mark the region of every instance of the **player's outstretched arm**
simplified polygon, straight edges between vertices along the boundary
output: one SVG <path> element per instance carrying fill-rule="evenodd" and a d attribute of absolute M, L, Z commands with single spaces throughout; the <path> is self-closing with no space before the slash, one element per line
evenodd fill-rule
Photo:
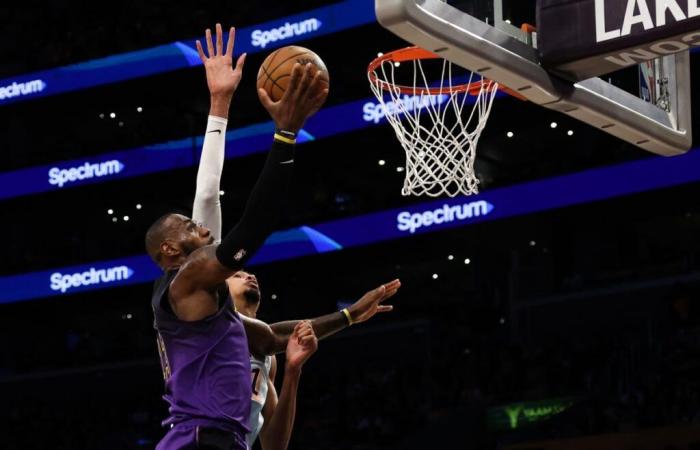
<path fill-rule="evenodd" d="M 228 41 L 224 52 L 222 26 L 216 23 L 216 46 L 212 41 L 211 31 L 207 29 L 205 33 L 207 49 L 206 55 L 199 40 L 195 43 L 205 70 L 210 97 L 210 109 L 197 176 L 196 190 L 191 218 L 209 228 L 216 241 L 220 241 L 222 224 L 220 197 L 220 180 L 223 169 L 225 154 L 226 128 L 231 100 L 241 80 L 246 54 L 241 55 L 233 68 L 233 53 L 235 38 L 235 30 L 233 26 L 229 31 Z"/>
<path fill-rule="evenodd" d="M 287 138 L 279 139 L 275 137 L 264 167 L 251 193 L 241 218 L 234 228 L 226 234 L 218 246 L 206 246 L 195 251 L 190 254 L 170 286 L 170 296 L 171 304 L 179 317 L 184 320 L 199 320 L 211 314 L 211 304 L 205 307 L 195 304 L 203 299 L 211 299 L 214 288 L 235 272 L 240 270 L 275 228 L 287 197 L 294 161 L 294 141 Z M 268 97 L 261 95 L 261 99 L 278 127 L 295 132 L 301 129 L 305 121 L 323 102 L 328 90 L 321 90 L 320 77 L 310 75 L 310 65 L 303 69 L 300 65 L 295 65 L 288 88 L 281 100 L 277 102 L 270 102 Z M 202 308 L 210 314 L 201 315 Z"/>
<path fill-rule="evenodd" d="M 317 317 L 309 320 L 318 339 L 323 339 L 353 324 L 360 323 L 368 320 L 378 313 L 390 312 L 394 306 L 381 304 L 396 294 L 401 285 L 400 280 L 396 279 L 380 286 L 368 292 L 352 305 L 345 310 Z M 242 317 L 249 339 L 249 348 L 252 353 L 259 355 L 269 355 L 284 352 L 287 340 L 301 321 L 296 320 L 280 322 L 270 325 L 255 319 Z"/>
<path fill-rule="evenodd" d="M 310 322 L 302 320 L 295 328 L 287 343 L 286 354 L 286 363 L 281 391 L 278 399 L 274 384 L 274 378 L 276 370 L 276 359 L 273 358 L 268 389 L 268 395 L 262 412 L 264 421 L 260 434 L 261 445 L 263 450 L 286 450 L 290 440 L 295 418 L 297 393 L 300 380 L 302 366 L 318 348 L 318 342 Z"/>

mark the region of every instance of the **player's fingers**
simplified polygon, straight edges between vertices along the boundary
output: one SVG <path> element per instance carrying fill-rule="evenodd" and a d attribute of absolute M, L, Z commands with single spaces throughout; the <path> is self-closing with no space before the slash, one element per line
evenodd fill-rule
<path fill-rule="evenodd" d="M 309 336 L 313 336 L 314 334 L 313 329 L 311 328 L 304 327 L 298 330 L 298 336 L 300 339 Z"/>
<path fill-rule="evenodd" d="M 258 91 L 258 95 L 261 102 L 266 109 L 269 110 L 274 107 L 275 103 L 271 100 L 269 96 L 265 90 L 259 87 Z"/>
<path fill-rule="evenodd" d="M 313 328 L 310 324 L 306 324 L 301 327 L 300 328 L 299 333 L 300 331 L 300 335 L 314 334 L 314 332 Z"/>
<path fill-rule="evenodd" d="M 389 291 L 386 291 L 380 302 L 382 302 L 392 297 L 397 293 L 398 289 L 393 289 Z"/>
<path fill-rule="evenodd" d="M 320 89 L 314 100 L 314 106 L 318 108 L 320 108 L 326 100 L 327 97 L 330 91 L 326 88 L 323 89 Z"/>
<path fill-rule="evenodd" d="M 386 287 L 383 285 L 380 286 L 376 288 L 372 291 L 371 292 L 372 296 L 377 298 L 380 299 L 385 295 L 386 291 Z"/>
<path fill-rule="evenodd" d="M 294 335 L 295 334 L 298 334 L 302 329 L 303 325 L 304 327 L 304 323 L 303 321 L 299 321 L 295 326 L 293 330 Z"/>
<path fill-rule="evenodd" d="M 380 305 L 377 309 L 377 313 L 389 312 L 393 310 L 393 305 Z"/>
<path fill-rule="evenodd" d="M 208 55 L 210 58 L 214 56 L 214 47 L 212 41 L 211 31 L 208 27 L 205 31 L 205 35 L 207 47 Z"/>
<path fill-rule="evenodd" d="M 247 54 L 246 52 L 239 57 L 237 61 L 235 70 L 237 70 L 242 71 L 244 66 Z"/>
<path fill-rule="evenodd" d="M 231 27 L 229 31 L 227 46 L 225 54 L 227 56 L 233 57 L 233 52 L 235 40 L 235 28 Z"/>
<path fill-rule="evenodd" d="M 323 74 L 321 70 L 316 69 L 316 72 L 313 77 L 311 83 L 309 87 L 309 91 L 315 98 L 315 94 L 322 90 L 322 84 L 324 83 Z"/>
<path fill-rule="evenodd" d="M 328 89 L 322 89 L 317 95 L 314 99 L 308 113 L 307 112 L 307 117 L 310 117 L 316 113 L 322 107 L 325 102 L 328 95 Z"/>
<path fill-rule="evenodd" d="M 290 343 L 294 341 L 299 342 L 299 338 L 298 331 L 295 329 L 289 337 L 288 340 L 289 344 Z"/>
<path fill-rule="evenodd" d="M 322 85 L 323 81 L 321 76 L 322 74 L 320 70 L 316 70 L 316 72 L 311 79 L 311 81 L 305 91 L 300 94 L 303 98 L 303 100 L 307 106 L 307 110 L 312 111 L 318 107 L 317 102 L 318 93 L 323 90 Z"/>
<path fill-rule="evenodd" d="M 299 85 L 298 89 L 296 93 L 296 98 L 302 99 L 303 102 L 307 100 L 306 96 L 310 86 L 315 77 L 312 74 L 312 63 L 307 63 L 304 68 L 303 74 L 301 79 Z"/>
<path fill-rule="evenodd" d="M 301 333 L 296 337 L 298 343 L 301 344 L 304 340 L 316 336 L 312 333 Z"/>
<path fill-rule="evenodd" d="M 396 279 L 384 284 L 388 291 L 389 290 L 400 287 L 401 283 L 399 279 Z"/>
<path fill-rule="evenodd" d="M 315 336 L 311 335 L 310 336 L 306 336 L 302 337 L 299 338 L 299 344 L 303 346 L 307 346 L 313 344 L 313 341 L 316 339 Z"/>
<path fill-rule="evenodd" d="M 309 68 L 310 64 L 308 63 L 301 67 L 300 75 L 298 81 L 292 88 L 291 83 L 287 90 L 291 90 L 291 95 L 293 99 L 298 102 L 299 100 L 304 98 L 301 95 L 303 91 L 307 88 L 309 81 Z"/>
<path fill-rule="evenodd" d="M 207 60 L 207 58 L 204 53 L 201 43 L 198 39 L 196 42 L 196 48 L 198 52 L 200 58 L 203 63 Z"/>
<path fill-rule="evenodd" d="M 305 91 L 301 92 L 301 94 L 307 101 L 315 98 L 317 92 L 321 91 L 321 71 L 316 69 L 316 70 L 312 77 L 311 73 L 314 69 L 309 65 L 307 70 L 309 70 L 310 81 L 306 87 L 305 85 Z"/>
<path fill-rule="evenodd" d="M 215 27 L 216 29 L 216 54 L 218 55 L 222 55 L 223 51 L 223 36 L 222 27 L 220 23 L 217 23 Z"/>
<path fill-rule="evenodd" d="M 318 345 L 318 340 L 316 336 L 311 336 L 306 338 L 299 344 L 301 345 L 307 349 L 310 349 L 314 351 L 317 349 Z"/>
<path fill-rule="evenodd" d="M 400 281 L 397 279 L 384 284 L 385 289 L 385 293 L 387 293 L 399 289 L 401 285 Z"/>
<path fill-rule="evenodd" d="M 290 80 L 287 89 L 283 95 L 282 100 L 286 100 L 294 95 L 300 81 L 301 76 L 303 71 L 302 67 L 299 63 L 295 63 L 292 69 Z"/>

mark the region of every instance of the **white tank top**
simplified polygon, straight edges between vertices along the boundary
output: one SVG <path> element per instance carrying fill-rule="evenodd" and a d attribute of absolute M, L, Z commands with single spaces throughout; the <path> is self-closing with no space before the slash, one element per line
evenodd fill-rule
<path fill-rule="evenodd" d="M 257 438 L 264 422 L 262 412 L 268 393 L 268 386 L 272 357 L 267 355 L 263 360 L 251 355 L 250 360 L 251 367 L 252 389 L 251 406 L 249 422 L 250 431 L 246 436 L 248 447 L 252 448 L 253 444 Z"/>

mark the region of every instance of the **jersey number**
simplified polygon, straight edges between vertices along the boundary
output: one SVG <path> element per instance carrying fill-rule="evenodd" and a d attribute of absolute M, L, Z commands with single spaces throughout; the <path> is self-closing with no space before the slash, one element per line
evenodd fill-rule
<path fill-rule="evenodd" d="M 252 393 L 257 396 L 259 391 L 258 380 L 260 373 L 260 369 L 256 368 L 252 370 Z"/>

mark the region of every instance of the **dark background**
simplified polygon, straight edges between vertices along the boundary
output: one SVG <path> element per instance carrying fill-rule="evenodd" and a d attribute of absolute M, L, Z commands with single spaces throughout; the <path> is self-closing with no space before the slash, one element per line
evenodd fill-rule
<path fill-rule="evenodd" d="M 404 282 L 391 313 L 325 341 L 304 369 L 291 449 L 461 448 L 492 449 L 529 441 L 644 430 L 677 425 L 696 428 L 700 420 L 699 380 L 700 184 L 689 185 L 255 268 L 263 290 L 261 317 L 269 322 L 325 314 L 395 276 Z M 158 423 L 166 414 L 149 302 L 151 285 L 145 284 L 1 306 L 0 311 L 0 418 L 4 449 L 117 449 L 152 448 L 163 433 Z M 208 95 L 201 67 L 1 107 L 2 171 L 202 134 L 207 119 Z M 216 22 L 244 27 L 331 3 L 322 0 L 195 3 L 129 0 L 116 3 L 50 2 L 0 6 L 0 78 L 45 69 L 199 36 Z M 143 253 L 143 232 L 158 215 L 172 209 L 191 210 L 196 169 L 192 168 L 3 201 L 3 255 L 0 274 L 8 275 Z M 395 171 L 405 158 L 388 124 L 300 146 L 286 226 L 320 222 L 420 202 L 400 195 L 403 174 Z M 497 100 L 479 148 L 476 168 L 483 190 L 652 156 L 571 119 L 514 99 Z M 375 54 L 406 45 L 377 24 L 298 43 L 316 51 L 326 62 L 332 79 L 328 106 L 370 96 L 364 70 Z M 575 397 L 575 406 L 551 419 L 514 431 L 490 431 L 485 420 L 488 407 L 562 397 Z M 264 159 L 264 154 L 227 161 L 222 182 L 225 229 L 235 223 Z M 268 119 L 255 94 L 254 75 L 267 52 L 251 55 L 230 112 L 230 129 Z M 513 23 L 534 22 L 534 1 L 507 3 Z M 613 81 L 634 90 L 635 73 L 615 74 Z M 113 223 L 107 209 L 132 216 L 130 221 Z M 114 110 L 125 125 L 98 116 Z M 697 55 L 692 57 L 694 79 L 699 72 Z"/>

